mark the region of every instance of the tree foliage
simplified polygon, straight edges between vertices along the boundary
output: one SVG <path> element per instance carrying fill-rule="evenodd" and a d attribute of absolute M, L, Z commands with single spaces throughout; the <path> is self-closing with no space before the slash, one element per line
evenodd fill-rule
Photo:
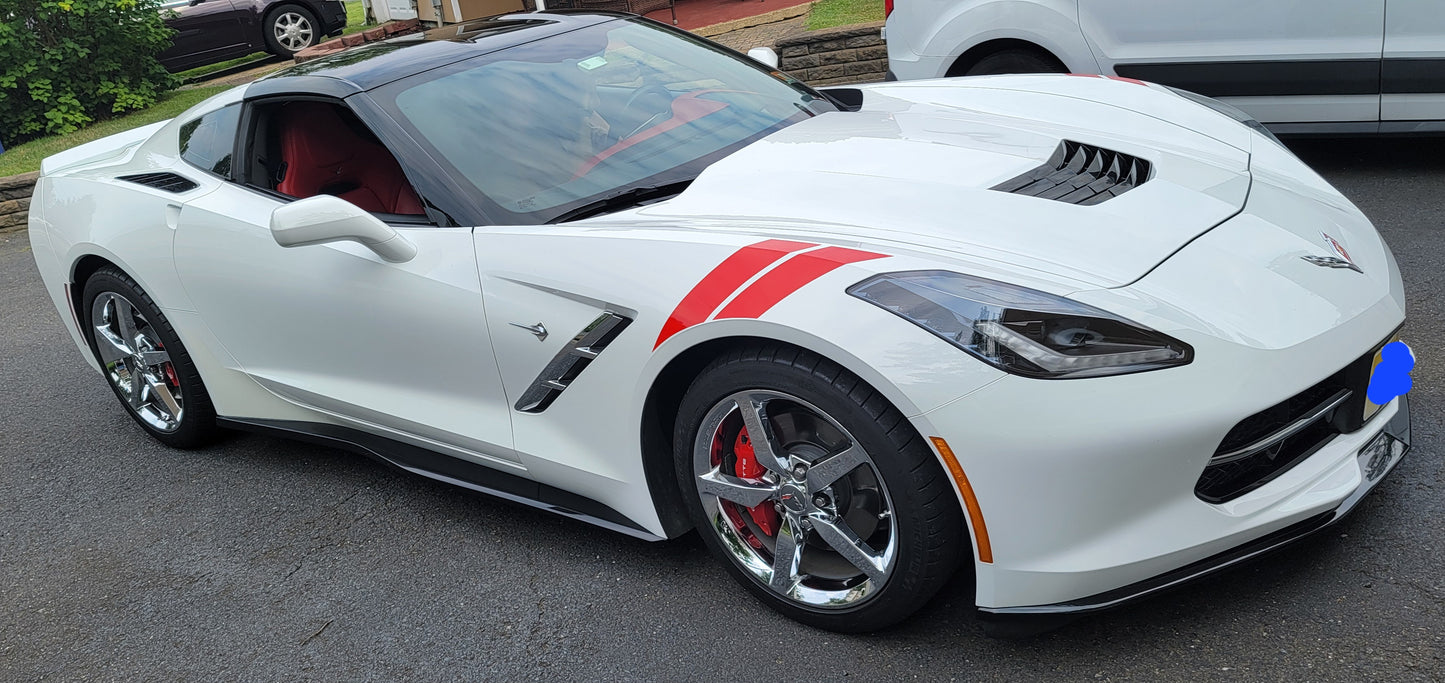
<path fill-rule="evenodd" d="M 0 4 L 0 138 L 7 147 L 40 136 L 71 132 L 93 121 L 126 111 L 148 107 L 176 84 L 176 79 L 161 67 L 155 56 L 170 46 L 173 30 L 165 26 L 159 0 L 6 0 Z"/>

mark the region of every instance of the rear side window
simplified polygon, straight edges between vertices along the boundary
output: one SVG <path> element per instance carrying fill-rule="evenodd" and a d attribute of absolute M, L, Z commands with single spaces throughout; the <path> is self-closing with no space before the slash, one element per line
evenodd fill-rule
<path fill-rule="evenodd" d="M 183 124 L 179 132 L 179 144 L 181 157 L 189 164 L 224 177 L 230 177 L 232 155 L 238 127 L 240 103 L 225 107 Z"/>

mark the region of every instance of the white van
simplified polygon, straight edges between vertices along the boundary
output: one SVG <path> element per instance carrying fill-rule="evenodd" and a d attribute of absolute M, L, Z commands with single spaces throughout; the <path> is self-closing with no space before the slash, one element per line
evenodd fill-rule
<path fill-rule="evenodd" d="M 1440 0 L 895 0 L 889 0 L 886 33 L 891 79 L 904 80 L 955 76 L 1054 71 L 1115 76 L 1156 82 L 1215 97 L 1245 110 L 1276 132 L 1336 134 L 1445 132 L 1445 3 Z"/>

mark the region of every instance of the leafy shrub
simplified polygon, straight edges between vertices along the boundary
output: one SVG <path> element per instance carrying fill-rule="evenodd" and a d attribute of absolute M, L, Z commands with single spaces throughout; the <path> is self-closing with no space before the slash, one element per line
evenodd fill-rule
<path fill-rule="evenodd" d="M 148 107 L 163 93 L 176 86 L 176 79 L 164 70 L 154 57 L 170 46 L 173 30 L 165 26 L 159 0 L 6 0 L 0 3 L 0 139 L 8 147 L 35 137 L 71 132 L 93 121 L 126 111 Z"/>

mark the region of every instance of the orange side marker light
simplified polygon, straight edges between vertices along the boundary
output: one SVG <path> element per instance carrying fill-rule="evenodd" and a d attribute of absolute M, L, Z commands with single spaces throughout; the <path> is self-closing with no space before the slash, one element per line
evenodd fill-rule
<path fill-rule="evenodd" d="M 990 540 L 977 498 L 961 466 L 952 450 L 942 437 L 929 437 L 943 459 L 948 469 L 964 499 L 978 551 L 979 561 L 992 564 L 993 560 Z"/>

